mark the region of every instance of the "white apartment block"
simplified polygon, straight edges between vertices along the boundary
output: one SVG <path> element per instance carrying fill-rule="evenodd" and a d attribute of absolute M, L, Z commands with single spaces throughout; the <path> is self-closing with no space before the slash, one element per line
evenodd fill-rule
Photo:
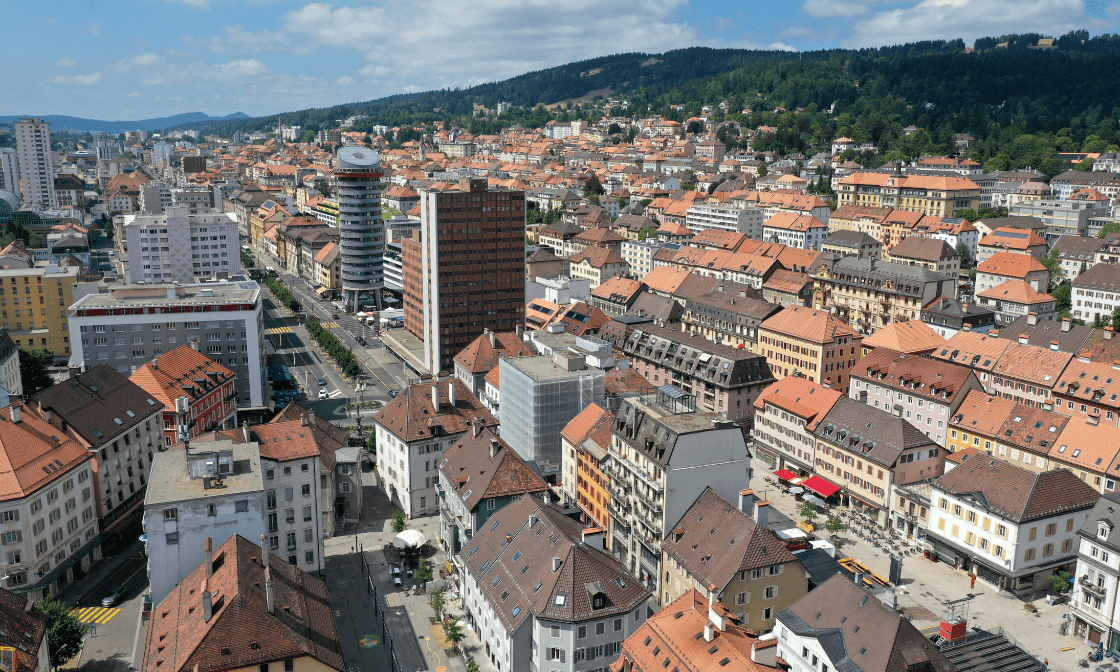
<path fill-rule="evenodd" d="M 16 149 L 8 148 L 2 148 L 0 151 L 0 190 L 7 191 L 18 196 L 21 194 L 18 154 Z"/>
<path fill-rule="evenodd" d="M 0 494 L 0 582 L 3 588 L 37 599 L 47 595 L 55 595 L 73 579 L 76 570 L 83 573 L 102 558 L 97 523 L 93 455 L 75 441 L 63 436 L 56 442 L 48 438 L 59 433 L 18 402 L 0 410 L 0 454 L 6 463 L 43 473 L 36 481 L 25 486 L 17 482 L 11 491 Z M 10 449 L 15 445 L 30 447 L 31 451 Z"/>
<path fill-rule="evenodd" d="M 125 247 L 129 253 L 125 276 L 129 283 L 153 284 L 176 282 L 187 284 L 194 282 L 196 277 L 211 277 L 222 271 L 232 274 L 241 272 L 238 223 L 232 214 L 212 211 L 193 214 L 188 206 L 167 207 L 165 214 L 124 215 Z"/>
<path fill-rule="evenodd" d="M 663 245 L 655 240 L 640 241 L 628 240 L 621 243 L 621 256 L 629 265 L 629 276 L 636 278 L 644 278 L 652 269 L 653 257 Z"/>
<path fill-rule="evenodd" d="M 21 184 L 22 188 L 21 193 L 23 203 L 34 207 L 39 210 L 54 209 L 58 206 L 54 190 L 54 182 L 55 174 L 51 159 L 49 124 L 37 118 L 24 118 L 14 124 Z"/>
<path fill-rule="evenodd" d="M 222 441 L 196 443 L 187 450 L 157 453 L 151 467 L 149 491 L 144 507 L 143 526 L 147 535 L 146 550 L 152 601 L 158 605 L 175 586 L 205 559 L 206 538 L 212 539 L 212 546 L 219 546 L 235 533 L 257 541 L 265 534 L 266 526 L 264 481 L 257 444 Z"/>
<path fill-rule="evenodd" d="M 1099 500 L 1078 533 L 1080 537 L 1076 570 L 1077 581 L 1071 592 L 1070 610 L 1074 623 L 1073 636 L 1092 645 L 1103 644 L 1108 651 L 1120 645 L 1120 614 L 1117 610 L 1117 591 L 1120 587 L 1120 531 L 1117 524 L 1120 520 L 1120 501 L 1115 494 L 1107 494 Z"/>
<path fill-rule="evenodd" d="M 764 213 L 757 208 L 749 206 L 741 209 L 728 205 L 715 205 L 697 204 L 689 208 L 686 217 L 685 226 L 695 233 L 708 229 L 715 229 L 725 231 L 742 233 L 749 237 L 757 240 L 762 238 L 763 230 Z"/>
<path fill-rule="evenodd" d="M 69 308 L 69 336 L 72 348 L 71 365 L 88 368 L 109 362 L 121 373 L 130 373 L 133 366 L 140 367 L 156 356 L 197 340 L 200 351 L 236 373 L 238 406 L 263 406 L 265 385 L 263 313 L 259 286 L 254 281 L 207 283 L 183 286 L 169 285 L 112 285 L 107 292 L 85 295 Z"/>
<path fill-rule="evenodd" d="M 789 213 L 781 213 L 765 221 L 762 228 L 762 241 L 773 242 L 800 249 L 820 251 L 824 240 L 828 235 L 828 226 L 817 219 L 807 215 L 794 216 Z"/>
<path fill-rule="evenodd" d="M 254 426 L 252 430 L 259 443 L 259 456 L 265 491 L 266 531 L 271 552 L 286 559 L 288 563 L 310 572 L 322 570 L 324 566 L 322 500 L 319 452 L 309 426 L 302 425 L 298 420 Z"/>

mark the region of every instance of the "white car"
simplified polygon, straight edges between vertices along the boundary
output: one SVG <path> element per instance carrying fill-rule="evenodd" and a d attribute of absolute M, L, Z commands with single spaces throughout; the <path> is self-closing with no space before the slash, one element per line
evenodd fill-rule
<path fill-rule="evenodd" d="M 321 388 L 318 393 L 318 398 L 319 400 L 323 400 L 328 399 L 329 396 L 325 388 Z"/>

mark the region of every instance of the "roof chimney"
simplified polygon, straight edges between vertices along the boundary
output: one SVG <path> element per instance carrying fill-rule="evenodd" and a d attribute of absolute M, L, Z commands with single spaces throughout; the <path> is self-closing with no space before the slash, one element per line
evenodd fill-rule
<path fill-rule="evenodd" d="M 1072 322 L 1071 318 L 1062 318 L 1062 323 L 1061 330 L 1063 334 L 1069 332 L 1072 326 Z"/>
<path fill-rule="evenodd" d="M 709 643 L 713 641 L 715 637 L 715 625 L 710 621 L 706 623 L 704 630 L 704 640 Z"/>
<path fill-rule="evenodd" d="M 742 489 L 739 494 L 739 510 L 746 514 L 750 515 L 755 499 L 754 494 L 752 489 Z"/>
<path fill-rule="evenodd" d="M 202 584 L 202 602 L 204 617 L 204 622 L 208 622 L 212 618 L 213 612 L 212 598 L 211 593 L 208 588 L 208 578 L 204 578 Z"/>
<path fill-rule="evenodd" d="M 1027 345 L 1029 341 L 1029 338 L 1027 334 L 1020 334 L 1018 337 L 1018 343 L 1022 345 Z"/>
<path fill-rule="evenodd" d="M 267 609 L 270 614 L 275 614 L 275 608 L 273 584 L 273 580 L 271 577 L 271 568 L 266 566 L 265 571 L 266 580 L 265 583 Z"/>
<path fill-rule="evenodd" d="M 763 527 L 769 527 L 768 516 L 769 518 L 770 502 L 765 500 L 763 500 L 756 503 L 755 508 L 755 519 L 757 524 Z"/>
<path fill-rule="evenodd" d="M 481 434 L 483 426 L 482 417 L 477 417 L 472 420 L 472 433 L 473 437 L 477 438 Z"/>
<path fill-rule="evenodd" d="M 47 424 L 51 424 L 53 416 L 52 410 L 48 409 L 43 409 L 42 412 L 42 418 Z"/>
<path fill-rule="evenodd" d="M 206 576 L 208 577 L 213 575 L 213 541 L 211 537 L 206 537 L 205 540 L 204 545 L 206 561 Z"/>
<path fill-rule="evenodd" d="M 454 407 L 456 403 L 455 392 L 454 379 L 448 382 L 448 402 L 451 407 Z"/>
<path fill-rule="evenodd" d="M 199 352 L 199 341 L 197 337 L 191 338 L 190 346 L 194 351 Z"/>
<path fill-rule="evenodd" d="M 1050 344 L 1050 350 L 1055 351 L 1059 350 L 1060 345 L 1058 341 L 1051 341 Z"/>
<path fill-rule="evenodd" d="M 528 523 L 530 529 L 534 527 L 537 521 L 537 516 L 536 512 L 530 514 Z"/>
<path fill-rule="evenodd" d="M 497 438 L 490 439 L 489 449 L 490 457 L 493 458 L 497 455 L 501 448 L 501 444 Z"/>
<path fill-rule="evenodd" d="M 555 572 L 559 570 L 562 564 L 561 558 L 555 555 L 552 560 L 552 571 Z"/>
<path fill-rule="evenodd" d="M 433 407 L 435 412 L 438 413 L 440 409 L 439 395 L 438 384 L 433 384 L 431 392 L 431 399 Z"/>
<path fill-rule="evenodd" d="M 152 363 L 153 370 L 158 370 L 158 356 L 153 358 Z"/>
<path fill-rule="evenodd" d="M 1028 313 L 1028 325 L 1033 326 L 1037 325 L 1038 321 L 1038 313 L 1033 311 Z"/>
<path fill-rule="evenodd" d="M 495 333 L 487 328 L 486 332 L 488 336 L 489 341 L 492 348 L 497 349 L 498 345 Z"/>
<path fill-rule="evenodd" d="M 13 423 L 18 424 L 22 421 L 22 402 L 16 401 L 11 404 L 10 407 L 11 418 Z"/>
<path fill-rule="evenodd" d="M 714 606 L 717 586 L 713 584 L 708 586 L 709 594 L 709 623 L 721 632 L 726 630 L 725 616 L 721 613 L 718 613 Z"/>
<path fill-rule="evenodd" d="M 1106 340 L 1111 340 L 1114 334 L 1114 329 L 1110 326 L 1106 326 L 1103 330 L 1103 338 Z"/>
<path fill-rule="evenodd" d="M 268 540 L 267 535 L 262 534 L 260 540 L 261 538 L 262 558 L 262 563 L 266 570 L 269 566 L 270 560 L 270 554 L 268 550 Z"/>

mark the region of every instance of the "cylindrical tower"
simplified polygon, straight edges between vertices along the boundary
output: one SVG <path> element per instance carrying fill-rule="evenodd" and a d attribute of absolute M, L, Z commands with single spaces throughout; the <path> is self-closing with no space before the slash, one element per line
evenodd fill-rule
<path fill-rule="evenodd" d="M 335 174 L 339 212 L 338 219 L 342 290 L 345 304 L 355 312 L 359 310 L 360 300 L 372 298 L 379 311 L 381 306 L 381 289 L 384 283 L 383 262 L 385 239 L 381 213 L 381 180 L 383 176 L 378 153 L 361 146 L 344 146 L 337 151 L 338 164 Z"/>

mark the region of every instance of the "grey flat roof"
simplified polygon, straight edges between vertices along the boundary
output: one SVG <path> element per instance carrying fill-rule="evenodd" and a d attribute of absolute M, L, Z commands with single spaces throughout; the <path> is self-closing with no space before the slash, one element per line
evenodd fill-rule
<path fill-rule="evenodd" d="M 552 355 L 534 355 L 521 357 L 504 358 L 505 362 L 535 380 L 555 380 L 578 377 L 592 374 L 605 375 L 602 370 L 592 366 L 587 366 L 579 370 L 569 371 L 554 363 Z M 576 353 L 566 353 L 574 357 Z"/>
<path fill-rule="evenodd" d="M 111 285 L 106 293 L 91 294 L 81 298 L 71 306 L 71 310 L 106 308 L 118 308 L 124 306 L 159 306 L 210 305 L 226 303 L 255 303 L 260 293 L 259 285 L 254 282 L 235 282 L 231 283 L 208 283 L 181 287 L 186 291 L 169 299 L 167 289 L 181 289 L 169 284 L 151 285 Z M 137 290 L 140 295 L 128 295 L 124 290 Z M 198 319 L 205 319 L 206 313 L 198 313 Z"/>
<path fill-rule="evenodd" d="M 211 442 L 195 443 L 190 449 L 191 455 L 209 452 L 232 451 L 235 470 L 233 474 L 222 474 L 222 486 L 205 489 L 201 478 L 191 479 L 180 443 L 165 452 L 156 453 L 152 463 L 145 503 L 145 507 L 197 499 L 226 497 L 237 494 L 264 491 L 257 443 L 235 443 L 229 440 Z"/>

